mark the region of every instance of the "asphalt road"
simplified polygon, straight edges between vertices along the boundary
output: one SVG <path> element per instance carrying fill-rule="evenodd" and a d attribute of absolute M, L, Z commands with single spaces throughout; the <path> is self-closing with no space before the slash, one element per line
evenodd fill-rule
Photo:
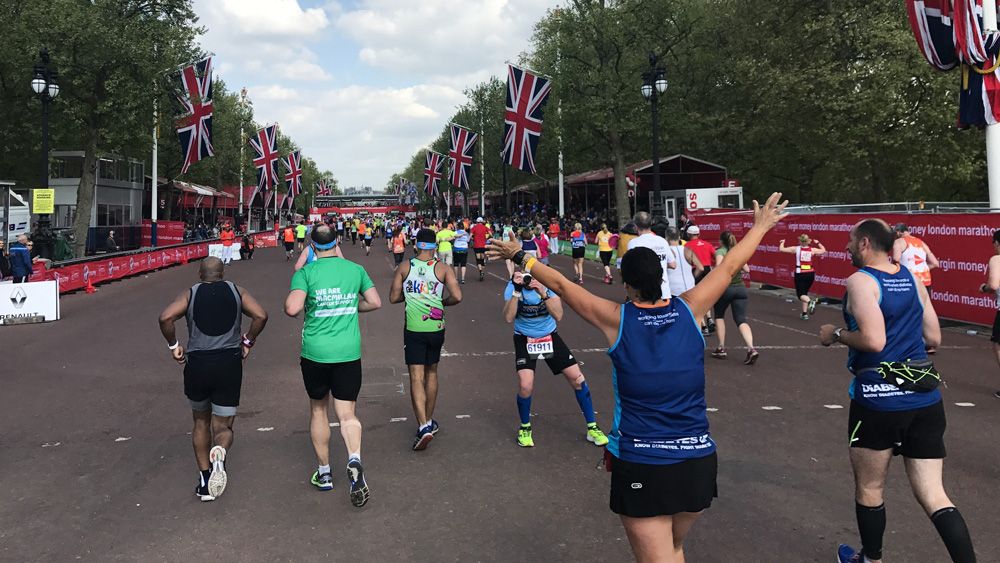
<path fill-rule="evenodd" d="M 98 293 L 63 296 L 61 321 L 42 325 L 0 327 L 0 560 L 5 561 L 482 561 L 624 561 L 632 557 L 619 519 L 607 509 L 609 475 L 598 468 L 600 450 L 585 442 L 583 420 L 568 385 L 539 364 L 533 405 L 536 448 L 520 450 L 513 441 L 517 423 L 511 329 L 501 318 L 504 266 L 491 263 L 491 275 L 481 284 L 470 271 L 463 303 L 447 311 L 448 326 L 437 413 L 442 431 L 425 452 L 410 451 L 415 429 L 402 350 L 402 305 L 389 305 L 390 258 L 378 242 L 370 257 L 348 244 L 347 257 L 365 265 L 383 297 L 383 309 L 362 316 L 365 381 L 357 410 L 364 425 L 363 456 L 373 499 L 361 510 L 350 506 L 345 471 L 346 454 L 336 428 L 333 442 L 335 491 L 322 493 L 307 484 L 316 463 L 308 437 L 308 405 L 297 362 L 301 322 L 281 313 L 292 270 L 279 249 L 261 249 L 253 262 L 232 264 L 226 277 L 250 290 L 272 315 L 246 366 L 235 444 L 228 459 L 229 487 L 217 502 L 201 504 L 192 493 L 196 475 L 189 435 L 191 423 L 178 366 L 171 360 L 155 321 L 162 307 L 197 280 L 196 262 L 100 287 Z M 840 321 L 839 310 L 822 306 L 810 322 L 798 320 L 797 304 L 770 292 L 753 291 L 749 312 L 761 358 L 755 367 L 742 366 L 742 352 L 730 342 L 730 360 L 707 359 L 710 417 L 720 456 L 719 499 L 696 526 L 687 543 L 688 561 L 833 561 L 838 542 L 857 544 L 847 441 L 846 349 L 820 347 L 814 335 L 819 324 Z M 948 381 L 945 397 L 949 419 L 946 487 L 968 522 L 981 561 L 1000 561 L 997 432 L 1000 402 L 990 395 L 1000 384 L 986 339 L 949 331 L 936 362 Z M 946 550 L 908 490 L 901 463 L 893 464 L 887 498 L 886 561 L 948 561 Z M 583 362 L 602 428 L 609 430 L 611 419 L 610 365 L 601 335 L 568 310 L 559 332 Z M 601 285 L 599 265 L 587 264 L 587 290 L 621 299 L 621 285 Z M 569 259 L 558 257 L 555 265 L 570 272 Z"/>

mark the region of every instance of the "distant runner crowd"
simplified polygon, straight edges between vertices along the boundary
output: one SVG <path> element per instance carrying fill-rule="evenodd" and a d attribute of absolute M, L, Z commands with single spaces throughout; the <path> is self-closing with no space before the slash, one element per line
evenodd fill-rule
<path fill-rule="evenodd" d="M 362 244 L 367 257 L 378 239 L 392 258 L 393 277 L 387 299 L 405 308 L 403 347 L 416 426 L 411 449 L 425 450 L 441 429 L 434 415 L 448 308 L 461 304 L 469 267 L 481 283 L 490 274 L 505 282 L 503 319 L 512 325 L 518 425 L 512 439 L 520 447 L 535 446 L 530 413 L 538 359 L 567 380 L 583 416 L 581 432 L 588 442 L 604 448 L 605 464 L 611 474 L 610 509 L 619 515 L 638 561 L 684 561 L 684 537 L 717 495 L 718 456 L 709 428 L 705 395 L 706 337 L 716 336 L 708 357 L 726 360 L 727 312 L 745 344 L 744 364 L 754 365 L 760 358 L 748 320 L 747 264 L 766 233 L 787 215 L 777 193 L 761 205 L 754 202 L 754 225 L 741 240 L 723 231 L 718 246 L 702 239 L 698 226 L 667 227 L 642 211 L 616 234 L 603 225 L 595 238 L 605 284 L 623 282 L 625 300 L 607 300 L 584 289 L 586 236 L 578 223 L 565 234 L 559 222 L 518 224 L 499 218 L 467 217 L 438 220 L 331 217 L 321 222 L 289 226 L 280 233 L 288 262 L 297 256 L 284 314 L 303 318 L 300 370 L 311 405 L 310 433 L 318 462 L 309 480 L 318 490 L 332 490 L 329 409 L 332 405 L 346 449 L 350 501 L 360 508 L 372 498 L 361 457 L 362 425 L 355 410 L 363 373 L 359 315 L 383 307 L 381 294 L 362 265 L 343 258 L 342 246 Z M 977 561 L 967 525 L 943 487 L 945 411 L 940 388 L 942 377 L 931 360 L 941 342 L 941 328 L 928 293 L 937 259 L 929 247 L 902 225 L 891 226 L 878 219 L 866 219 L 853 226 L 847 250 L 857 271 L 847 280 L 842 325 L 822 324 L 816 337 L 823 346 L 842 344 L 847 348 L 851 403 L 844 433 L 856 484 L 855 502 L 860 547 L 838 546 L 839 562 L 881 562 L 886 524 L 884 493 L 891 457 L 902 455 L 912 490 L 955 562 Z M 159 325 L 174 359 L 184 366 L 184 387 L 195 418 L 192 436 L 199 473 L 196 495 L 205 502 L 220 497 L 228 480 L 224 458 L 231 447 L 244 361 L 267 323 L 267 314 L 246 289 L 225 280 L 222 261 L 209 257 L 200 264 L 200 282 L 180 294 L 160 315 Z M 558 330 L 566 305 L 605 336 L 613 369 L 614 410 L 610 430 L 605 434 L 596 420 L 589 387 L 578 361 Z M 803 322 L 813 316 L 818 301 L 809 294 L 815 277 L 814 258 L 828 250 L 805 232 L 791 245 L 782 240 L 779 249 L 795 263 L 795 289 Z M 980 291 L 1000 296 L 1000 233 L 991 237 L 995 253 Z M 572 275 L 564 275 L 552 260 L 566 245 Z M 189 337 L 186 347 L 176 339 L 175 322 L 186 318 Z M 991 337 L 1000 363 L 1000 311 Z M 489 271 L 487 261 L 504 261 L 504 276 Z M 242 316 L 250 317 L 249 329 L 242 331 Z"/>

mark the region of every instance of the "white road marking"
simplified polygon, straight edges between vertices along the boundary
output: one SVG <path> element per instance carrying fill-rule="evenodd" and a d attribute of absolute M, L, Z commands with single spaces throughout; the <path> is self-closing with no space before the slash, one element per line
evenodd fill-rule
<path fill-rule="evenodd" d="M 754 322 L 783 329 L 805 335 L 818 338 L 818 333 L 809 332 L 784 325 L 776 323 L 773 323 L 757 318 L 750 317 L 749 319 Z"/>
<path fill-rule="evenodd" d="M 824 407 L 828 409 L 841 409 L 845 408 L 841 405 L 837 404 L 825 404 Z"/>
<path fill-rule="evenodd" d="M 256 429 L 258 430 L 256 431 L 263 432 L 269 432 L 274 430 L 274 427 L 260 427 Z"/>
<path fill-rule="evenodd" d="M 712 408 L 710 407 L 706 409 L 708 413 L 709 412 L 718 412 L 719 409 L 717 408 Z"/>
<path fill-rule="evenodd" d="M 120 436 L 115 439 L 115 442 L 123 442 L 131 440 L 132 438 L 131 436 L 125 437 Z"/>
<path fill-rule="evenodd" d="M 955 405 L 961 407 L 974 407 L 975 405 L 974 403 L 968 402 L 956 402 Z"/>
<path fill-rule="evenodd" d="M 57 447 L 61 445 L 61 442 L 46 442 L 41 445 L 42 448 L 54 447 Z"/>
<path fill-rule="evenodd" d="M 471 417 L 471 415 L 465 414 L 455 415 L 456 420 L 457 419 L 466 419 Z"/>
<path fill-rule="evenodd" d="M 782 410 L 782 407 L 770 405 L 771 406 L 763 406 L 761 407 L 763 410 L 772 411 Z"/>
<path fill-rule="evenodd" d="M 405 417 L 397 417 L 395 418 L 390 418 L 390 423 L 393 423 L 404 422 L 408 419 Z"/>
<path fill-rule="evenodd" d="M 340 425 L 340 423 L 338 422 L 332 422 L 328 424 L 330 425 L 328 426 L 333 427 L 339 427 Z"/>

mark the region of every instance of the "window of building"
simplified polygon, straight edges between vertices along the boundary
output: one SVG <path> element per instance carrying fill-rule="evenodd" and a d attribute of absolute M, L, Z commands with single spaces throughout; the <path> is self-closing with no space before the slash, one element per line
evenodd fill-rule
<path fill-rule="evenodd" d="M 55 205 L 55 212 L 52 217 L 53 225 L 56 228 L 65 228 L 72 227 L 75 217 L 76 205 Z"/>
<path fill-rule="evenodd" d="M 739 208 L 740 202 L 740 195 L 720 195 L 718 198 L 719 204 L 719 208 L 730 209 L 735 209 Z"/>
<path fill-rule="evenodd" d="M 98 163 L 98 176 L 102 179 L 113 180 L 117 179 L 115 163 L 113 160 L 101 158 Z"/>
<path fill-rule="evenodd" d="M 82 176 L 83 164 L 83 157 L 73 156 L 66 156 L 62 157 L 56 157 L 52 164 L 50 173 L 52 178 L 79 178 Z"/>

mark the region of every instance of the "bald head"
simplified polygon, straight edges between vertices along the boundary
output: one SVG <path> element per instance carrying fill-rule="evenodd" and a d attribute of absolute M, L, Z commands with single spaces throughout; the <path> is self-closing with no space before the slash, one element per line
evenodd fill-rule
<path fill-rule="evenodd" d="M 649 213 L 641 210 L 640 212 L 636 213 L 633 219 L 638 231 L 641 233 L 650 231 L 652 224 L 652 219 Z"/>
<path fill-rule="evenodd" d="M 17 235 L 16 239 L 18 243 L 25 244 L 29 241 L 27 235 L 22 233 L 22 234 Z"/>
<path fill-rule="evenodd" d="M 312 240 L 316 243 L 322 245 L 328 244 L 335 239 L 335 234 L 331 228 L 328 225 L 322 224 L 313 228 L 311 235 Z"/>
<path fill-rule="evenodd" d="M 201 281 L 206 282 L 215 282 L 223 279 L 224 275 L 224 266 L 222 262 L 219 258 L 210 256 L 203 259 L 200 265 L 199 274 Z"/>

